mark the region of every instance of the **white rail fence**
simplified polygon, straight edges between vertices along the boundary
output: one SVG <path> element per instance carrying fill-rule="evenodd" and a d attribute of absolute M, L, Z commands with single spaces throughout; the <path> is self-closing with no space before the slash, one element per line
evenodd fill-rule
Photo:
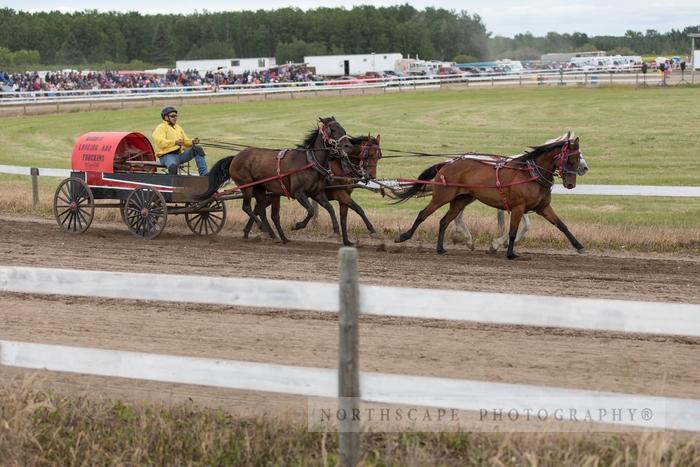
<path fill-rule="evenodd" d="M 489 73 L 434 76 L 415 76 L 374 79 L 349 78 L 340 80 L 224 85 L 179 86 L 155 88 L 129 88 L 50 91 L 8 92 L 0 93 L 0 106 L 25 106 L 30 106 L 53 104 L 59 112 L 61 104 L 116 102 L 123 104 L 130 101 L 145 100 L 155 101 L 163 99 L 178 99 L 260 95 L 264 99 L 269 95 L 286 94 L 293 98 L 294 94 L 333 92 L 341 94 L 375 89 L 384 92 L 400 92 L 405 90 L 432 89 L 453 86 L 482 87 L 513 86 L 561 86 L 572 85 L 576 86 L 617 85 L 665 85 L 672 82 L 688 82 L 683 74 L 675 72 L 671 77 L 658 73 L 641 74 L 639 70 L 619 72 L 602 69 L 587 71 L 534 70 L 515 74 Z M 692 84 L 695 76 L 688 71 L 688 78 Z"/>
<path fill-rule="evenodd" d="M 553 188 L 553 194 L 568 195 L 617 196 L 640 196 L 663 197 L 700 197 L 700 186 L 664 186 L 642 185 L 592 185 L 578 184 L 574 190 L 568 190 L 556 184 Z M 0 174 L 25 175 L 32 175 L 33 197 L 35 206 L 38 201 L 38 177 L 42 176 L 66 178 L 71 176 L 71 171 L 66 169 L 38 168 L 6 165 L 0 165 Z M 394 180 L 382 180 L 385 184 L 398 186 L 398 182 Z M 375 184 L 377 189 L 380 185 Z M 373 186 L 371 181 L 369 186 Z"/>
<path fill-rule="evenodd" d="M 359 307 L 362 313 L 368 315 L 533 326 L 573 328 L 587 330 L 692 336 L 700 337 L 700 305 L 509 294 L 360 285 Z M 238 277 L 213 277 L 22 267 L 0 267 L 0 292 L 12 292 L 159 301 L 215 304 L 232 306 L 274 308 L 335 313 L 339 311 L 338 284 Z"/>
<path fill-rule="evenodd" d="M 338 396 L 338 371 L 331 369 L 153 354 L 134 352 L 30 343 L 0 340 L 0 365 L 16 367 L 183 384 L 200 385 L 240 390 L 262 391 L 272 393 L 313 397 L 333 398 Z M 452 409 L 478 412 L 486 408 L 506 407 L 523 413 L 534 407 L 551 413 L 563 407 L 575 409 L 579 414 L 597 413 L 604 408 L 622 407 L 652 410 L 653 418 L 645 421 L 639 413 L 638 420 L 609 420 L 612 424 L 658 429 L 700 431 L 700 401 L 684 399 L 515 384 L 366 372 L 360 372 L 361 399 L 366 402 Z"/>
<path fill-rule="evenodd" d="M 0 292 L 65 295 L 122 299 L 153 300 L 316 311 L 346 314 L 353 305 L 365 315 L 394 316 L 516 325 L 559 327 L 603 331 L 700 336 L 700 305 L 554 297 L 357 285 L 356 249 L 341 248 L 341 256 L 351 253 L 350 274 L 341 272 L 341 284 L 258 279 L 168 275 L 19 267 L 0 267 Z M 0 341 L 0 364 L 10 366 L 271 392 L 308 396 L 333 397 L 347 383 L 339 376 L 353 368 L 357 373 L 361 388 L 355 397 L 370 402 L 475 410 L 504 406 L 517 410 L 525 410 L 534 405 L 545 410 L 563 406 L 583 411 L 608 407 L 611 400 L 628 406 L 653 410 L 655 417 L 604 421 L 638 427 L 700 431 L 700 401 L 694 400 L 551 387 L 376 373 L 359 373 L 358 364 L 346 355 L 339 355 L 339 370 L 173 356 L 6 341 Z M 352 286 L 358 289 L 358 295 L 352 298 Z M 358 332 L 356 323 L 348 328 Z"/>

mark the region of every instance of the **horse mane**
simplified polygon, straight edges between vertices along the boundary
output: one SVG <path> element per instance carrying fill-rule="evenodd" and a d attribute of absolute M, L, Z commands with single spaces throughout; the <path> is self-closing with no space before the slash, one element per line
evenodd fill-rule
<path fill-rule="evenodd" d="M 531 146 L 530 149 L 521 155 L 512 159 L 514 161 L 524 162 L 533 160 L 542 154 L 556 147 L 559 147 L 571 140 L 575 138 L 573 132 L 569 132 L 557 138 L 547 141 L 541 145 L 535 146 Z"/>
<path fill-rule="evenodd" d="M 315 142 L 319 132 L 317 128 L 309 131 L 300 145 L 297 146 L 300 148 L 308 148 L 312 147 Z"/>

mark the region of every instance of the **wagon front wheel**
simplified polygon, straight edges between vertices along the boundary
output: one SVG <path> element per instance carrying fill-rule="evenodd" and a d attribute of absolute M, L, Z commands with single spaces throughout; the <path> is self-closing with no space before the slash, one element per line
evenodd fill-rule
<path fill-rule="evenodd" d="M 191 231 L 197 235 L 205 236 L 219 234 L 225 223 L 227 213 L 225 203 L 219 200 L 213 200 L 198 210 L 191 212 L 185 214 L 186 222 Z"/>
<path fill-rule="evenodd" d="M 71 177 L 62 181 L 58 186 L 54 194 L 53 207 L 54 216 L 59 226 L 65 231 L 72 234 L 79 234 L 85 232 L 93 222 L 95 206 L 94 199 L 91 189 L 82 179 Z"/>
<path fill-rule="evenodd" d="M 125 222 L 130 232 L 136 236 L 147 239 L 152 239 L 158 236 L 164 230 L 167 220 L 167 204 L 162 194 L 157 190 L 150 187 L 140 187 L 131 192 L 127 198 L 124 208 L 124 214 Z"/>

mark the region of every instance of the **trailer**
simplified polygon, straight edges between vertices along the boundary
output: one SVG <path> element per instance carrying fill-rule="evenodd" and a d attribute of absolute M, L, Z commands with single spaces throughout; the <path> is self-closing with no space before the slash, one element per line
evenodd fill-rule
<path fill-rule="evenodd" d="M 196 200 L 196 194 L 206 192 L 209 177 L 161 173 L 162 165 L 157 159 L 150 141 L 142 134 L 135 132 L 90 132 L 80 136 L 74 144 L 71 157 L 71 176 L 60 183 L 55 192 L 53 203 L 54 216 L 61 229 L 70 234 L 80 234 L 88 230 L 93 221 L 95 209 L 116 208 L 120 210 L 121 217 L 130 232 L 139 238 L 152 239 L 158 236 L 164 229 L 169 215 L 183 215 L 190 230 L 197 235 L 216 235 L 223 227 L 226 220 L 226 207 L 223 199 Z"/>
<path fill-rule="evenodd" d="M 176 69 L 183 72 L 189 70 L 196 70 L 201 73 L 221 71 L 226 72 L 231 72 L 235 74 L 242 74 L 245 72 L 258 72 L 271 69 L 276 66 L 276 59 L 273 57 L 260 57 L 256 58 L 240 58 L 218 59 L 188 60 L 176 60 Z"/>
<path fill-rule="evenodd" d="M 372 53 L 369 54 L 335 55 L 323 56 L 304 56 L 304 62 L 310 67 L 314 67 L 317 75 L 334 77 L 346 75 L 360 75 L 369 72 L 374 72 L 397 71 L 397 62 L 403 58 L 401 53 Z"/>

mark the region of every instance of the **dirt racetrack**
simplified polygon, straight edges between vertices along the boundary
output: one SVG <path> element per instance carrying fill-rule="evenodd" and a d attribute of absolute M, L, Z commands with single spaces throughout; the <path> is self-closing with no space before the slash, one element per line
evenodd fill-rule
<path fill-rule="evenodd" d="M 388 318 L 364 317 L 361 323 L 361 370 L 543 385 L 700 399 L 700 373 L 697 363 L 700 339 L 635 335 Z M 337 323 L 334 316 L 279 310 L 254 311 L 242 308 L 12 294 L 0 294 L 0 339 L 28 341 L 331 368 L 336 366 Z M 661 255 L 595 252 L 583 256 L 569 250 L 521 250 L 522 260 L 508 262 L 504 256 L 453 245 L 446 256 L 434 254 L 434 245 L 404 244 L 397 246 L 390 241 L 368 240 L 359 246 L 361 282 L 399 286 L 654 301 L 700 303 L 700 257 L 693 255 Z M 82 236 L 67 236 L 52 221 L 0 216 L 0 264 L 7 265 L 332 281 L 337 280 L 337 241 L 306 232 L 292 234 L 293 243 L 282 245 L 265 240 L 243 240 L 232 228 L 215 238 L 198 238 L 175 224 L 154 241 L 138 241 L 121 224 L 96 223 Z M 220 405 L 233 411 L 270 411 L 280 407 L 303 410 L 307 404 L 292 397 L 63 374 L 43 375 L 51 385 L 148 399 L 185 400 Z M 0 375 L 25 375 L 22 370 L 2 369 Z"/>

